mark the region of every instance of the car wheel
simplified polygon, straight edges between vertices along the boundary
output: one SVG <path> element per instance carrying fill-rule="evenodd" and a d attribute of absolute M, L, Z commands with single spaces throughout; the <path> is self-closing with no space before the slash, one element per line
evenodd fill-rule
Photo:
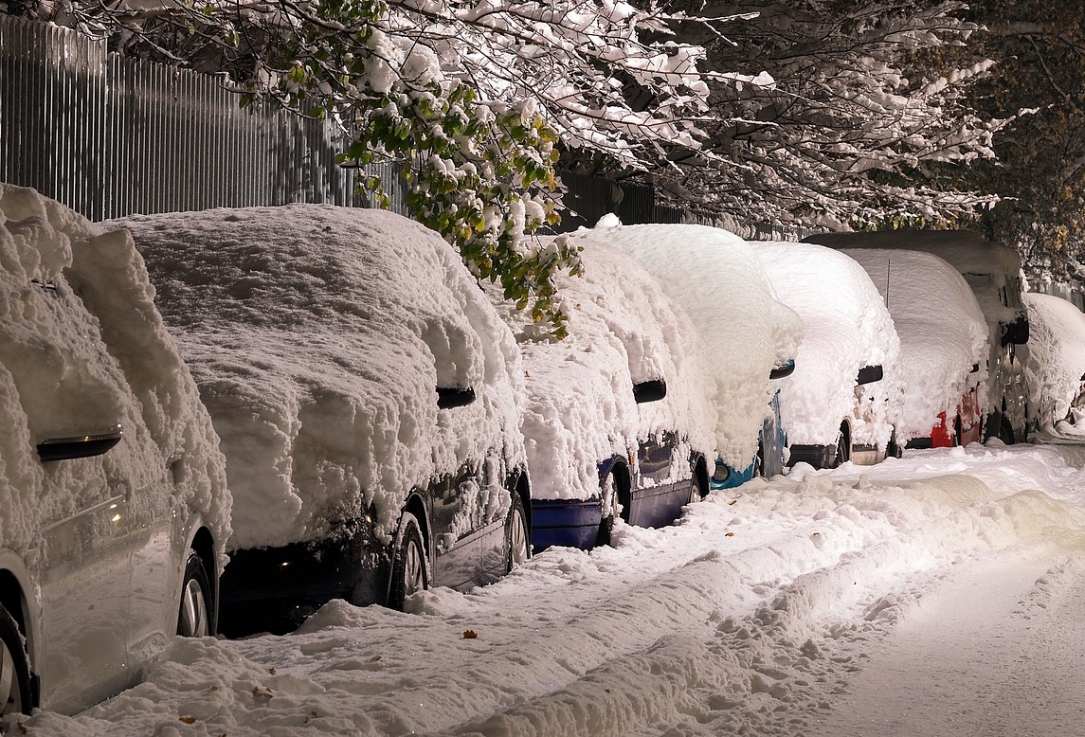
<path fill-rule="evenodd" d="M 417 517 L 406 511 L 402 517 L 400 527 L 401 531 L 395 551 L 392 564 L 392 576 L 388 602 L 389 607 L 402 611 L 407 597 L 419 591 L 427 589 L 429 585 L 425 549 Z"/>
<path fill-rule="evenodd" d="M 1008 419 L 1003 416 L 999 427 L 998 436 L 999 440 L 1008 445 L 1015 443 L 1015 436 L 1013 428 Z"/>
<path fill-rule="evenodd" d="M 850 460 L 850 453 L 851 447 L 847 432 L 841 431 L 838 437 L 836 452 L 833 467 L 839 467 Z"/>
<path fill-rule="evenodd" d="M 612 533 L 615 522 L 620 516 L 620 504 L 616 481 L 613 472 L 609 472 L 603 482 L 601 489 L 601 503 L 602 507 L 600 527 L 597 536 L 596 545 L 603 546 L 608 546 L 612 544 Z"/>
<path fill-rule="evenodd" d="M 2 647 L 0 654 L 0 697 L 3 703 L 0 716 L 17 713 L 29 713 L 34 706 L 31 692 L 29 660 L 18 625 L 6 609 L 0 605 L 0 643 Z"/>
<path fill-rule="evenodd" d="M 211 625 L 211 588 L 205 565 L 196 550 L 190 550 L 184 574 L 178 615 L 177 634 L 183 637 L 201 637 L 215 634 Z"/>
<path fill-rule="evenodd" d="M 506 560 L 506 573 L 527 562 L 530 557 L 530 547 L 525 510 L 518 493 L 513 493 L 511 506 L 507 517 L 505 534 L 507 555 Z"/>
<path fill-rule="evenodd" d="M 704 497 L 706 492 L 704 491 L 695 470 L 690 480 L 689 496 L 688 494 L 687 504 L 692 504 L 701 501 Z"/>

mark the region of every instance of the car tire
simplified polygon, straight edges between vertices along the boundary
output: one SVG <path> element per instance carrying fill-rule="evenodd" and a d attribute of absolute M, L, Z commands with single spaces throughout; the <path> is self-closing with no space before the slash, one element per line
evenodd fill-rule
<path fill-rule="evenodd" d="M 838 437 L 835 455 L 832 468 L 836 468 L 850 461 L 851 447 L 850 440 L 846 431 L 842 429 Z"/>
<path fill-rule="evenodd" d="M 616 519 L 620 517 L 620 498 L 618 492 L 617 481 L 612 470 L 602 482 L 600 502 L 602 506 L 600 526 L 597 535 L 596 546 L 612 546 L 612 534 Z"/>
<path fill-rule="evenodd" d="M 400 524 L 400 532 L 393 555 L 388 601 L 388 606 L 399 611 L 403 610 L 406 598 L 415 593 L 429 588 L 428 569 L 425 547 L 418 520 L 413 514 L 404 511 Z"/>
<path fill-rule="evenodd" d="M 1015 434 L 1012 426 L 1009 420 L 1004 416 L 1003 416 L 999 427 L 998 438 L 1007 445 L 1015 444 Z"/>
<path fill-rule="evenodd" d="M 530 544 L 526 516 L 523 504 L 518 494 L 514 492 L 512 496 L 512 503 L 507 517 L 505 529 L 506 557 L 506 574 L 528 561 L 531 555 Z"/>
<path fill-rule="evenodd" d="M 186 563 L 178 610 L 177 635 L 184 637 L 197 637 L 212 636 L 216 633 L 212 622 L 212 613 L 213 609 L 212 590 L 206 567 L 200 555 L 194 550 L 190 550 Z"/>
<path fill-rule="evenodd" d="M 692 504 L 702 501 L 706 493 L 702 486 L 695 470 L 694 471 L 690 480 L 690 486 L 687 504 Z"/>
<path fill-rule="evenodd" d="M 3 702 L 0 712 L 0 716 L 18 713 L 29 713 L 35 705 L 31 687 L 29 659 L 18 624 L 4 607 L 0 605 L 0 642 L 2 646 L 0 654 L 0 698 Z"/>

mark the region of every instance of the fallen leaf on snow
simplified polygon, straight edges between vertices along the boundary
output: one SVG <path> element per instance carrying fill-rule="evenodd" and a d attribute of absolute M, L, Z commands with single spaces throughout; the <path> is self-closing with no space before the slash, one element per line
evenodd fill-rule
<path fill-rule="evenodd" d="M 469 629 L 464 631 L 463 636 L 464 639 L 477 639 L 477 633 L 473 630 Z"/>

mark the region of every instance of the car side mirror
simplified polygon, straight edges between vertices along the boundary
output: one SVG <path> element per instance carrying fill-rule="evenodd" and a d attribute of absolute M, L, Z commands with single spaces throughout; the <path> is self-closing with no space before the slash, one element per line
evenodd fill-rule
<path fill-rule="evenodd" d="M 1027 318 L 1022 316 L 1011 323 L 1001 325 L 1002 333 L 1001 341 L 1003 345 L 1011 344 L 1022 345 L 1028 342 L 1030 334 L 1030 327 Z"/>
<path fill-rule="evenodd" d="M 769 378 L 771 380 L 776 380 L 785 378 L 793 373 L 795 369 L 795 363 L 794 359 L 789 359 L 785 362 L 775 367 L 770 371 Z"/>
<path fill-rule="evenodd" d="M 473 403 L 476 399 L 476 395 L 473 387 L 461 388 L 453 388 L 439 387 L 436 389 L 438 397 L 438 409 L 448 409 L 465 406 Z"/>
<path fill-rule="evenodd" d="M 121 425 L 117 425 L 110 431 L 98 434 L 49 439 L 41 442 L 36 447 L 41 462 L 47 462 L 96 456 L 104 454 L 118 444 L 123 436 Z"/>
<path fill-rule="evenodd" d="M 645 403 L 659 401 L 665 398 L 667 394 L 667 389 L 665 381 L 661 379 L 657 379 L 638 383 L 634 383 L 633 388 L 634 399 L 636 403 Z"/>
<path fill-rule="evenodd" d="M 859 369 L 856 381 L 857 385 L 863 385 L 880 381 L 883 379 L 883 367 L 880 365 L 864 366 Z"/>

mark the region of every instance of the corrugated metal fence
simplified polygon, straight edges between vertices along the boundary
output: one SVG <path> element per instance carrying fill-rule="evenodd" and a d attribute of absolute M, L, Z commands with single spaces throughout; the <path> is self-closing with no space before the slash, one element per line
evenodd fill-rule
<path fill-rule="evenodd" d="M 31 187 L 96 221 L 131 214 L 301 202 L 325 202 L 349 206 L 366 206 L 367 196 L 355 188 L 355 170 L 338 166 L 334 159 L 346 142 L 334 125 L 278 111 L 240 109 L 237 95 L 224 88 L 218 77 L 108 53 L 106 43 L 65 28 L 0 14 L 0 181 Z M 733 222 L 658 204 L 653 186 L 564 173 L 566 211 L 560 231 L 593 224 L 604 214 L 616 213 L 624 223 L 693 222 L 721 225 L 746 237 L 765 237 L 773 228 Z M 400 166 L 388 163 L 366 167 L 367 172 L 381 178 L 395 211 L 407 215 Z"/>
<path fill-rule="evenodd" d="M 0 15 L 0 181 L 30 186 L 96 221 L 129 214 L 202 209 L 219 206 L 277 205 L 292 202 L 328 202 L 347 206 L 362 204 L 354 189 L 355 173 L 334 163 L 343 141 L 332 125 L 279 111 L 242 111 L 237 96 L 224 88 L 216 77 L 107 53 L 105 42 L 92 39 L 72 30 Z"/>

